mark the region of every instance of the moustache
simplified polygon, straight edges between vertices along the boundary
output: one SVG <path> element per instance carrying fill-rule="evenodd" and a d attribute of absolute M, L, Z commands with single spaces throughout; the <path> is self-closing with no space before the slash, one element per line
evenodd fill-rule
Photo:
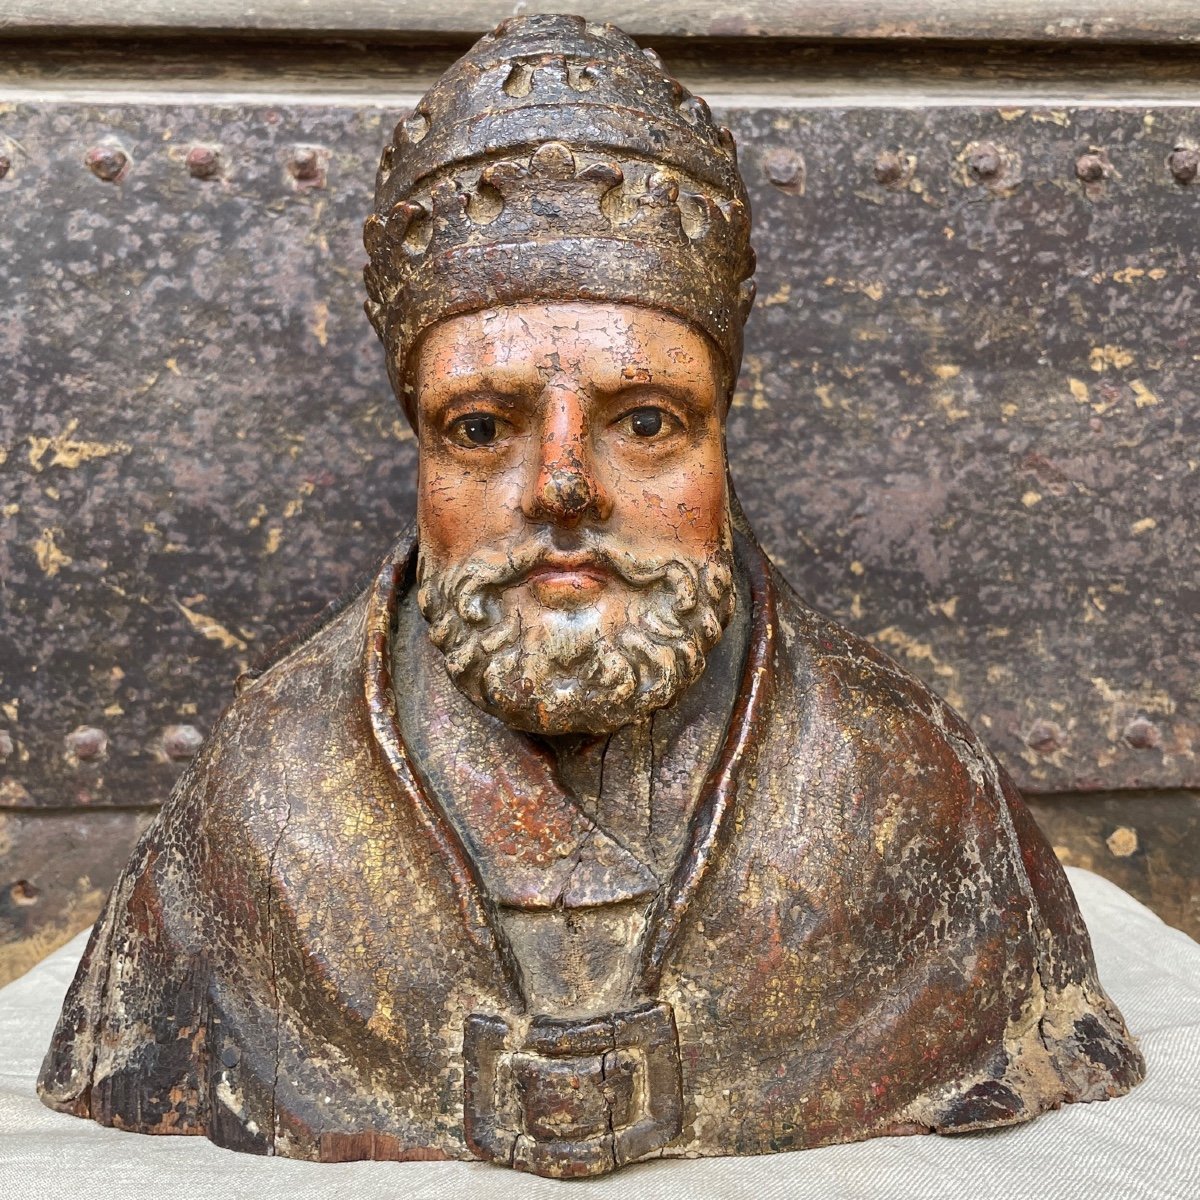
<path fill-rule="evenodd" d="M 581 537 L 567 549 L 540 538 L 525 539 L 507 546 L 480 548 L 467 561 L 435 572 L 456 596 L 456 607 L 461 618 L 475 625 L 488 617 L 488 598 L 509 588 L 519 586 L 537 569 L 606 571 L 630 588 L 641 590 L 664 583 L 672 593 L 672 607 L 679 616 L 692 610 L 699 599 L 699 576 L 694 567 L 674 556 L 654 556 L 602 536 Z M 431 569 L 423 560 L 419 566 L 420 583 L 430 582 Z"/>

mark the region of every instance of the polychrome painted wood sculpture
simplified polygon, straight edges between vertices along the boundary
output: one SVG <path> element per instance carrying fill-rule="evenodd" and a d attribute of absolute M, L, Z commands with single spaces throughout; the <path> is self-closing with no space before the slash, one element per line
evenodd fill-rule
<path fill-rule="evenodd" d="M 959 716 L 884 656 L 805 606 L 765 559 L 737 508 L 726 470 L 723 426 L 753 295 L 749 213 L 731 138 L 657 60 L 618 31 L 565 16 L 509 20 L 454 65 L 399 127 L 384 153 L 366 231 L 368 312 L 386 348 L 391 379 L 420 440 L 419 513 L 365 589 L 249 679 L 135 853 L 93 934 L 40 1077 L 47 1105 L 132 1131 L 201 1134 L 226 1147 L 321 1160 L 483 1158 L 553 1177 L 600 1174 L 642 1157 L 757 1154 L 889 1134 L 980 1129 L 1022 1121 L 1063 1102 L 1117 1096 L 1140 1079 L 1142 1059 L 1096 975 L 1087 935 L 1062 872 L 1004 773 Z"/>

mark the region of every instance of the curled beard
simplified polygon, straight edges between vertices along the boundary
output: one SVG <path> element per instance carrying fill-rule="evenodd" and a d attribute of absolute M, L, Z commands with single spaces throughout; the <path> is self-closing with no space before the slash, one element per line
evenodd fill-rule
<path fill-rule="evenodd" d="M 708 559 L 647 558 L 598 539 L 582 546 L 615 576 L 598 603 L 568 610 L 543 608 L 514 585 L 545 559 L 550 547 L 537 539 L 478 551 L 466 562 L 442 569 L 421 553 L 418 564 L 418 607 L 429 624 L 431 641 L 442 651 L 450 679 L 474 703 L 512 727 L 536 734 L 609 733 L 671 703 L 702 675 L 707 657 L 732 617 L 734 605 L 732 554 L 727 528 L 722 545 Z"/>

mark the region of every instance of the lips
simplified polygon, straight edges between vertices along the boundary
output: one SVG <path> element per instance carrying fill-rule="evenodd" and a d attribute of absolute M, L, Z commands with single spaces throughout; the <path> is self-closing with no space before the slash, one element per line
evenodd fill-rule
<path fill-rule="evenodd" d="M 549 604 L 562 604 L 591 598 L 613 580 L 613 574 L 596 556 L 585 554 L 570 555 L 549 555 L 523 574 L 521 582 L 527 585 L 541 602 Z"/>
<path fill-rule="evenodd" d="M 572 559 L 550 559 L 542 561 L 526 573 L 525 580 L 532 580 L 538 577 L 546 577 L 555 578 L 563 576 L 576 576 L 592 578 L 601 582 L 611 579 L 611 571 L 593 557 Z"/>

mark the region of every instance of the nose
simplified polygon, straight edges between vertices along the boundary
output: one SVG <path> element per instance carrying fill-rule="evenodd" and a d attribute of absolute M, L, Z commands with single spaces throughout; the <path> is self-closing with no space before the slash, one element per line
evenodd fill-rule
<path fill-rule="evenodd" d="M 540 439 L 530 469 L 530 481 L 524 496 L 523 512 L 530 521 L 574 527 L 586 520 L 605 520 L 611 511 L 610 497 L 597 474 L 595 461 L 588 442 L 587 399 L 572 389 L 560 389 L 549 398 Z"/>

